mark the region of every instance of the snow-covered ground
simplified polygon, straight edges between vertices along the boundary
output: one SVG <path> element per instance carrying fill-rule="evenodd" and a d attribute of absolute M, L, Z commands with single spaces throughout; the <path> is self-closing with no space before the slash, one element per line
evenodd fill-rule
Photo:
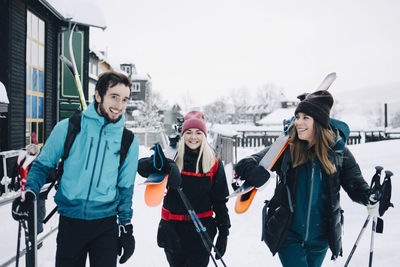
<path fill-rule="evenodd" d="M 400 223 L 400 212 L 398 208 L 400 201 L 399 189 L 400 183 L 398 176 L 400 172 L 400 140 L 393 140 L 350 146 L 351 150 L 355 156 L 368 183 L 369 183 L 374 172 L 374 166 L 379 165 L 394 171 L 392 201 L 396 208 L 390 208 L 384 216 L 385 225 L 383 234 L 375 234 L 374 266 L 398 266 L 400 262 L 400 255 L 397 251 L 400 247 L 400 233 L 397 228 Z M 246 213 L 239 215 L 234 212 L 234 199 L 228 202 L 232 226 L 228 240 L 228 246 L 224 259 L 227 266 L 237 267 L 242 266 L 266 266 L 270 267 L 281 266 L 277 256 L 273 257 L 264 243 L 260 241 L 261 229 L 261 210 L 265 199 L 271 196 L 274 183 L 270 183 L 269 187 L 262 191 L 257 193 L 252 205 Z M 133 207 L 135 212 L 133 220 L 136 243 L 136 249 L 132 257 L 125 266 L 155 267 L 168 266 L 163 250 L 156 245 L 156 233 L 160 216 L 160 207 L 147 207 L 143 202 L 144 186 L 138 185 L 144 179 L 137 175 Z M 345 222 L 343 240 L 344 255 L 334 262 L 330 260 L 330 250 L 322 266 L 343 266 L 366 218 L 367 214 L 365 207 L 352 202 L 342 190 L 341 203 L 345 211 Z M 0 264 L 15 254 L 17 238 L 17 223 L 12 220 L 10 212 L 11 206 L 0 207 L 1 224 L 0 233 L 1 240 L 0 245 Z M 349 266 L 366 266 L 368 262 L 371 230 L 371 223 L 364 234 Z M 45 240 L 44 245 L 38 252 L 39 267 L 54 266 L 54 259 L 56 248 L 56 234 L 53 234 Z M 258 149 L 238 149 L 239 159 L 254 152 Z M 229 183 L 232 176 L 232 165 L 225 166 Z M 147 147 L 140 147 L 140 156 L 145 156 L 150 153 Z M 47 204 L 49 209 L 54 205 L 51 197 Z M 50 222 L 53 226 L 57 225 L 57 216 Z M 24 267 L 24 257 L 19 261 Z M 214 266 L 211 260 L 209 266 Z"/>

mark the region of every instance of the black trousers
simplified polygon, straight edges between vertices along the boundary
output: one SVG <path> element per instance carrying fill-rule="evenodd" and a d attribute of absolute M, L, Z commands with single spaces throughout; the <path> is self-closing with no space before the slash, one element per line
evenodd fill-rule
<path fill-rule="evenodd" d="M 209 255 L 205 250 L 198 251 L 194 251 L 182 253 L 177 253 L 172 250 L 168 249 L 164 249 L 167 259 L 169 263 L 170 267 L 207 267 L 208 265 L 210 256 Z"/>
<path fill-rule="evenodd" d="M 116 266 L 118 239 L 118 228 L 116 216 L 109 217 L 95 220 L 88 220 L 74 219 L 63 216 L 60 216 L 58 233 L 57 238 L 56 267 L 84 267 L 86 262 L 87 255 L 89 254 L 90 267 L 109 267 Z"/>

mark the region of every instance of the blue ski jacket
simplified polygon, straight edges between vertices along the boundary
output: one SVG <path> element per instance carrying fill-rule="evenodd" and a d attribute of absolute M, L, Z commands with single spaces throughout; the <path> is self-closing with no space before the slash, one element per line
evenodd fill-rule
<path fill-rule="evenodd" d="M 129 149 L 123 164 L 119 170 L 119 154 L 125 119 L 123 115 L 117 123 L 110 123 L 96 112 L 94 102 L 82 113 L 81 130 L 77 135 L 71 148 L 68 157 L 64 162 L 64 170 L 59 187 L 54 198 L 60 214 L 67 217 L 88 220 L 92 220 L 117 215 L 120 223 L 129 223 L 132 217 L 132 197 L 138 161 L 138 141 L 135 137 Z M 69 118 L 61 121 L 54 127 L 39 156 L 33 164 L 28 176 L 27 190 L 32 190 L 38 195 L 40 189 L 45 183 L 49 173 L 64 153 L 64 144 L 67 134 Z"/>

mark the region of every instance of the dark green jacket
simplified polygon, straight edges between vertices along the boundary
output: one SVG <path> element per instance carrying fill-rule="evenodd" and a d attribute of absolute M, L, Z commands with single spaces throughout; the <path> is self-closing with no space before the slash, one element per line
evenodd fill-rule
<path fill-rule="evenodd" d="M 332 260 L 342 254 L 341 236 L 342 232 L 343 212 L 340 206 L 340 188 L 342 187 L 353 201 L 366 205 L 369 197 L 369 186 L 363 178 L 359 167 L 351 153 L 345 145 L 345 141 L 350 133 L 346 124 L 332 119 L 330 126 L 336 135 L 336 141 L 328 155 L 329 159 L 336 167 L 338 171 L 330 175 L 325 173 L 318 162 L 314 162 L 314 171 L 322 173 L 313 178 L 319 179 L 312 189 L 309 175 L 312 171 L 311 163 L 294 168 L 292 167 L 289 149 L 285 151 L 273 168 L 279 175 L 279 180 L 273 197 L 269 203 L 264 231 L 264 239 L 273 254 L 279 250 L 289 229 L 296 231 L 305 239 L 316 238 L 322 235 L 326 236 L 330 248 L 332 252 Z M 252 156 L 258 163 L 269 149 L 268 148 Z M 310 212 L 310 218 L 300 218 L 304 214 Z M 318 228 L 309 228 L 318 224 Z M 309 209 L 310 201 L 311 192 L 311 209 Z"/>

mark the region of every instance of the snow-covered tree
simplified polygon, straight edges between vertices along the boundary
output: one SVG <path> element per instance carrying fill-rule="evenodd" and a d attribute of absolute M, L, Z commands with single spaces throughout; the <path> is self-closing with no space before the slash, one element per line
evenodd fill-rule
<path fill-rule="evenodd" d="M 227 118 L 227 106 L 225 98 L 222 97 L 209 104 L 204 107 L 204 114 L 206 118 L 206 121 L 212 123 L 212 124 L 217 123 L 223 123 L 227 122 L 230 118 Z"/>

